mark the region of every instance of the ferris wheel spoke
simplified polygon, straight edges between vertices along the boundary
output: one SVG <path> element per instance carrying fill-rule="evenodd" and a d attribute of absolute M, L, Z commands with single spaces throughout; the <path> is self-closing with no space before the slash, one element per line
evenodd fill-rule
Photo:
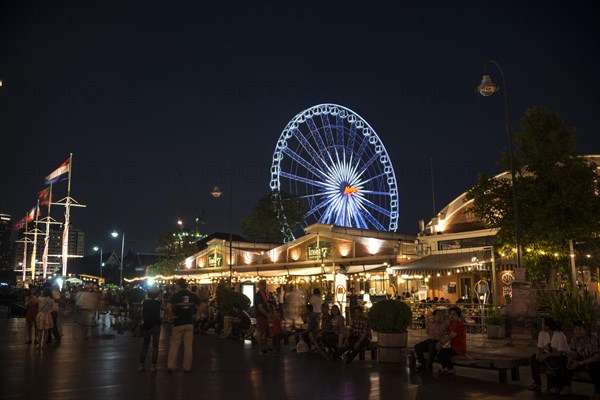
<path fill-rule="evenodd" d="M 330 123 L 327 114 L 323 113 L 322 115 L 321 113 L 321 121 L 322 121 L 326 139 L 328 147 L 333 148 L 334 146 L 334 140 L 332 131 Z"/>
<path fill-rule="evenodd" d="M 291 180 L 306 183 L 319 188 L 325 188 L 325 186 L 323 182 L 319 182 L 311 179 L 296 175 L 281 171 L 280 174 L 281 177 L 290 179 Z"/>
<path fill-rule="evenodd" d="M 356 158 L 360 160 L 369 142 L 369 137 L 367 136 L 363 136 L 362 140 L 359 147 L 356 157 Z"/>
<path fill-rule="evenodd" d="M 351 202 L 352 216 L 355 220 L 356 222 L 356 226 L 362 229 L 368 229 L 368 224 L 364 217 L 363 216 L 356 202 Z"/>
<path fill-rule="evenodd" d="M 392 195 L 388 192 L 384 192 L 376 191 L 364 190 L 364 189 L 361 191 L 364 195 L 365 193 L 370 194 L 386 196 L 390 196 Z"/>
<path fill-rule="evenodd" d="M 327 159 L 329 155 L 326 150 L 326 146 L 323 140 L 315 123 L 312 118 L 306 118 L 306 122 L 309 128 L 311 135 L 315 142 L 323 160 Z"/>
<path fill-rule="evenodd" d="M 379 222 L 376 218 L 374 218 L 372 214 L 365 208 L 363 204 L 359 204 L 360 207 L 362 211 L 363 212 L 359 213 L 359 214 L 370 222 L 375 229 L 380 230 L 385 230 L 385 229 Z"/>
<path fill-rule="evenodd" d="M 359 201 L 360 205 L 364 207 L 368 207 L 374 210 L 379 212 L 384 215 L 388 217 L 390 216 L 390 212 L 382 207 L 363 197 L 357 197 L 357 199 L 361 199 Z"/>
<path fill-rule="evenodd" d="M 377 160 L 380 156 L 379 154 L 375 153 L 361 168 L 358 172 L 357 175 L 360 176 L 370 167 L 373 162 Z"/>
<path fill-rule="evenodd" d="M 319 155 L 310 143 L 306 139 L 298 129 L 294 129 L 293 132 L 294 135 L 298 140 L 302 146 L 308 153 L 318 165 L 322 169 L 327 169 L 327 164 L 323 158 L 319 156 Z"/>
<path fill-rule="evenodd" d="M 285 147 L 282 151 L 295 161 L 297 162 L 311 172 L 316 176 L 317 176 L 321 179 L 325 179 L 326 177 L 324 173 L 302 157 L 294 151 L 288 147 Z"/>
<path fill-rule="evenodd" d="M 306 218 L 310 216 L 316 212 L 318 210 L 328 205 L 332 200 L 333 199 L 328 198 L 312 207 L 304 216 Z"/>
<path fill-rule="evenodd" d="M 387 175 L 384 171 L 383 173 L 373 176 L 367 179 L 363 180 L 360 181 L 361 184 L 364 184 L 377 179 L 379 178 Z M 385 194 L 390 194 L 388 193 L 387 193 Z"/>

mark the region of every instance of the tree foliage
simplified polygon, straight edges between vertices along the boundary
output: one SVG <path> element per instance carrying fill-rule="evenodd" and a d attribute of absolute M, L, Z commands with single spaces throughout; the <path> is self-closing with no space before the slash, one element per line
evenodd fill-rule
<path fill-rule="evenodd" d="M 278 216 L 277 207 L 280 207 L 286 220 L 288 225 L 293 229 L 301 224 L 304 218 L 306 208 L 304 202 L 297 197 L 281 194 L 280 206 L 270 193 L 261 197 L 246 217 L 243 218 L 242 223 L 244 234 L 247 239 L 262 242 L 283 243 L 285 239 Z"/>
<path fill-rule="evenodd" d="M 158 245 L 158 253 L 162 256 L 160 261 L 153 265 L 149 269 L 149 275 L 153 276 L 160 275 L 172 275 L 177 272 L 178 267 L 183 263 L 186 258 L 199 251 L 194 239 L 182 234 L 182 232 L 165 232 L 157 239 Z"/>
<path fill-rule="evenodd" d="M 515 136 L 515 166 L 517 174 L 517 191 L 523 251 L 523 264 L 531 275 L 540 277 L 547 274 L 549 269 L 555 267 L 568 267 L 568 240 L 589 241 L 600 231 L 600 198 L 595 165 L 575 154 L 575 129 L 565 127 L 562 119 L 558 114 L 541 107 L 534 107 L 526 111 L 521 120 L 521 129 Z M 467 192 L 467 200 L 474 199 L 472 211 L 476 218 L 485 220 L 489 227 L 498 229 L 497 242 L 504 249 L 514 247 L 514 213 L 510 175 L 497 179 L 480 175 L 477 183 Z M 505 155 L 498 164 L 506 170 L 510 168 L 509 160 Z"/>

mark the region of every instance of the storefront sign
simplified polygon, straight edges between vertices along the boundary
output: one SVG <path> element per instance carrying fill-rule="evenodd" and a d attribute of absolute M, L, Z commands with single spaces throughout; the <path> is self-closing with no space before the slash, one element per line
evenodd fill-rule
<path fill-rule="evenodd" d="M 316 242 L 307 246 L 307 260 L 322 260 L 330 257 L 331 253 L 331 242 L 320 242 L 318 247 Z"/>
<path fill-rule="evenodd" d="M 222 255 L 217 253 L 218 254 L 212 254 L 208 256 L 208 266 L 211 267 L 221 267 L 223 264 L 223 257 Z"/>

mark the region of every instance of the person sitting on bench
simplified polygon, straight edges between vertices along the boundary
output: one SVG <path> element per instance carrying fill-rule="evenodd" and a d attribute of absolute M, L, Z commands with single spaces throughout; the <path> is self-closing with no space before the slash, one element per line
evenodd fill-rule
<path fill-rule="evenodd" d="M 435 309 L 432 313 L 430 318 L 427 323 L 426 330 L 427 336 L 426 340 L 418 343 L 413 347 L 420 364 L 417 370 L 420 371 L 426 371 L 433 372 L 433 361 L 437 354 L 436 346 L 443 336 L 449 323 L 443 320 L 443 316 L 441 310 Z M 424 352 L 428 352 L 428 359 L 427 364 L 425 361 Z"/>
<path fill-rule="evenodd" d="M 600 338 L 590 334 L 587 324 L 580 320 L 573 322 L 573 336 L 571 340 L 565 384 L 560 393 L 562 395 L 571 393 L 571 383 L 574 370 L 588 370 L 594 386 L 594 393 L 589 400 L 600 400 Z"/>
<path fill-rule="evenodd" d="M 464 355 L 467 349 L 466 340 L 466 330 L 461 318 L 462 313 L 460 308 L 455 306 L 450 308 L 449 311 L 450 322 L 446 329 L 444 336 L 441 339 L 436 346 L 438 353 L 438 357 L 442 366 L 441 375 L 454 374 L 455 372 L 454 366 L 451 360 L 451 357 L 457 355 Z M 449 344 L 451 347 L 444 347 Z"/>

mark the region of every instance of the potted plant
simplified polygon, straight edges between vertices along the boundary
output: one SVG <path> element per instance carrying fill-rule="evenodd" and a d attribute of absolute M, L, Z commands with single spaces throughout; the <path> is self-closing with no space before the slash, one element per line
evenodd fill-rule
<path fill-rule="evenodd" d="M 379 362 L 401 362 L 404 358 L 404 350 L 407 346 L 408 335 L 407 328 L 412 324 L 412 312 L 410 307 L 402 301 L 394 300 L 384 300 L 374 304 L 371 308 L 368 314 L 369 323 L 372 330 L 377 332 L 378 341 L 377 345 L 378 357 Z"/>
<path fill-rule="evenodd" d="M 506 337 L 506 332 L 505 319 L 503 315 L 497 310 L 493 310 L 486 316 L 485 321 L 488 339 L 498 339 Z"/>

